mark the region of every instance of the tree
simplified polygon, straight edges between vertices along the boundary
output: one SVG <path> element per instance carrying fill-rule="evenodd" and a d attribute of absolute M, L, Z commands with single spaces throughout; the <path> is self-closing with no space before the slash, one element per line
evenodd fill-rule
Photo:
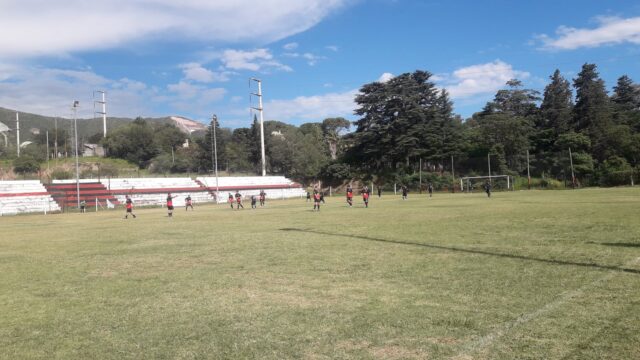
<path fill-rule="evenodd" d="M 15 172 L 19 174 L 35 173 L 40 170 L 40 166 L 38 160 L 31 156 L 22 155 L 24 156 L 16 158 L 13 162 L 14 173 Z"/>
<path fill-rule="evenodd" d="M 605 159 L 610 155 L 609 150 L 609 144 L 608 129 L 611 125 L 612 114 L 609 99 L 606 91 L 604 82 L 597 73 L 595 64 L 584 64 L 581 71 L 574 81 L 574 86 L 576 90 L 576 103 L 573 114 L 573 128 L 577 131 L 587 133 L 591 139 L 592 145 L 592 156 L 600 161 Z"/>
<path fill-rule="evenodd" d="M 146 167 L 152 158 L 160 153 L 154 142 L 154 129 L 143 119 L 139 117 L 130 124 L 116 129 L 108 134 L 104 141 L 105 146 L 110 157 L 121 158 L 137 164 L 142 168 Z"/>
<path fill-rule="evenodd" d="M 569 130 L 569 124 L 571 120 L 571 114 L 573 106 L 572 95 L 569 82 L 565 78 L 560 75 L 560 71 L 556 69 L 552 76 L 550 76 L 551 82 L 545 88 L 542 102 L 540 107 L 541 115 L 541 120 L 537 127 L 541 129 L 552 129 L 556 137 L 560 134 Z"/>
<path fill-rule="evenodd" d="M 341 132 L 349 129 L 351 125 L 349 121 L 341 117 L 336 118 L 328 118 L 323 121 L 321 127 L 324 135 L 324 139 L 328 146 L 330 156 L 332 160 L 336 160 L 340 149 L 341 136 Z"/>
<path fill-rule="evenodd" d="M 431 74 L 425 71 L 418 70 L 412 73 L 407 73 L 397 76 L 385 83 L 376 82 L 364 85 L 355 100 L 359 107 L 355 112 L 361 118 L 355 122 L 356 130 L 348 139 L 353 143 L 345 155 L 345 159 L 354 166 L 370 174 L 374 172 L 383 177 L 390 176 L 399 168 L 410 169 L 410 159 L 424 155 L 425 133 L 428 129 L 427 124 L 437 116 L 437 90 L 433 82 L 429 81 Z"/>

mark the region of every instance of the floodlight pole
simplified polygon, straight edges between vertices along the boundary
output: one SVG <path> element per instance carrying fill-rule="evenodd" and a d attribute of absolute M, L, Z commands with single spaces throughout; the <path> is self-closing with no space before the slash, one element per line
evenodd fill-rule
<path fill-rule="evenodd" d="M 19 119 L 19 114 L 20 113 L 16 112 L 16 129 L 17 147 L 17 157 L 20 157 L 20 138 Z"/>
<path fill-rule="evenodd" d="M 213 139 L 212 144 L 213 142 L 214 158 L 213 156 L 214 162 L 214 166 L 216 182 L 216 203 L 218 202 L 219 196 L 219 183 L 218 174 L 217 151 L 217 138 L 216 133 L 217 117 L 214 113 L 212 116 L 212 133 Z"/>
<path fill-rule="evenodd" d="M 73 104 L 74 122 L 75 145 L 75 154 L 76 172 L 76 176 L 77 204 L 78 210 L 80 207 L 80 201 L 79 178 L 79 173 L 78 150 L 78 144 L 77 121 L 77 109 L 79 106 L 79 101 L 75 100 Z"/>
<path fill-rule="evenodd" d="M 419 162 L 419 193 L 422 194 L 422 160 L 420 157 Z"/>
<path fill-rule="evenodd" d="M 259 111 L 260 117 L 260 124 L 261 146 L 261 162 L 262 176 L 266 176 L 266 167 L 265 152 L 264 129 L 263 106 L 261 87 L 261 80 L 256 78 L 251 78 L 251 81 L 257 82 L 258 86 L 258 93 L 252 93 L 252 95 L 258 96 L 259 104 L 258 108 L 252 108 Z"/>
<path fill-rule="evenodd" d="M 100 101 L 98 100 L 94 100 L 94 118 L 95 118 L 95 114 L 101 114 L 103 119 L 103 137 L 107 136 L 106 109 L 106 91 L 100 90 L 96 90 L 98 91 L 94 91 L 94 99 L 95 99 L 95 94 L 96 92 L 101 94 L 102 96 L 102 100 Z M 95 103 L 103 105 L 102 106 L 102 111 L 96 112 L 95 109 Z"/>

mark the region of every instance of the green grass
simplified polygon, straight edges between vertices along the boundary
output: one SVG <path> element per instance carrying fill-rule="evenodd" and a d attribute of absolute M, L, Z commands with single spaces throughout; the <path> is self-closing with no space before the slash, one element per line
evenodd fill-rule
<path fill-rule="evenodd" d="M 222 205 L 198 206 L 193 213 L 178 209 L 170 220 L 162 209 L 136 209 L 138 219 L 122 220 L 123 211 L 0 218 L 0 358 L 94 359 L 298 358 L 321 359 L 345 358 L 360 359 L 640 359 L 640 190 L 630 188 L 497 193 L 489 200 L 481 194 L 436 194 L 432 199 L 412 194 L 407 202 L 390 195 L 372 198 L 370 209 L 346 207 L 342 198 L 328 198 L 320 213 L 310 211 L 311 205 L 303 200 L 271 201 L 265 209 L 233 211 Z"/>

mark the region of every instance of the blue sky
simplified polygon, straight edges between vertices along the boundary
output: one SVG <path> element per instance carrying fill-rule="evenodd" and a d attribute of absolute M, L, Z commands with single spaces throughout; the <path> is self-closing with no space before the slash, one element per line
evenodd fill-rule
<path fill-rule="evenodd" d="M 257 77 L 263 80 L 265 118 L 298 125 L 338 115 L 353 119 L 354 97 L 361 85 L 418 69 L 430 71 L 437 86 L 449 89 L 457 112 L 466 118 L 481 108 L 509 78 L 519 78 L 527 87 L 542 90 L 556 67 L 571 80 L 584 62 L 594 62 L 610 90 L 623 73 L 640 83 L 640 4 L 636 1 L 443 1 L 391 0 L 246 0 L 228 1 L 206 0 L 116 0 L 95 3 L 82 0 L 0 0 L 0 106 L 49 116 L 69 116 L 73 99 L 81 102 L 80 117 L 93 117 L 93 90 L 106 90 L 109 116 L 155 116 L 178 115 L 205 122 L 214 112 L 226 128 L 248 126 L 251 120 L 249 109 L 249 77 Z"/>

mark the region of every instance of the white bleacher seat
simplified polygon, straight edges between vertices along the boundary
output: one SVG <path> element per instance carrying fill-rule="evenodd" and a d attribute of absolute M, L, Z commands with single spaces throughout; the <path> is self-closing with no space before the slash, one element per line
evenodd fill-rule
<path fill-rule="evenodd" d="M 39 181 L 35 180 L 30 180 L 26 181 L 0 181 L 0 216 L 9 215 L 13 215 L 23 213 L 40 213 L 57 212 L 61 210 L 58 205 Z"/>
<path fill-rule="evenodd" d="M 306 196 L 306 192 L 300 185 L 283 176 L 256 176 L 254 177 L 218 177 L 218 186 L 220 193 L 220 197 L 219 202 L 226 202 L 228 197 L 227 193 L 239 191 L 245 199 L 249 198 L 253 195 L 259 195 L 260 190 L 264 190 L 267 195 L 267 199 L 282 199 Z M 211 189 L 216 187 L 216 177 L 199 177 L 195 179 Z"/>

